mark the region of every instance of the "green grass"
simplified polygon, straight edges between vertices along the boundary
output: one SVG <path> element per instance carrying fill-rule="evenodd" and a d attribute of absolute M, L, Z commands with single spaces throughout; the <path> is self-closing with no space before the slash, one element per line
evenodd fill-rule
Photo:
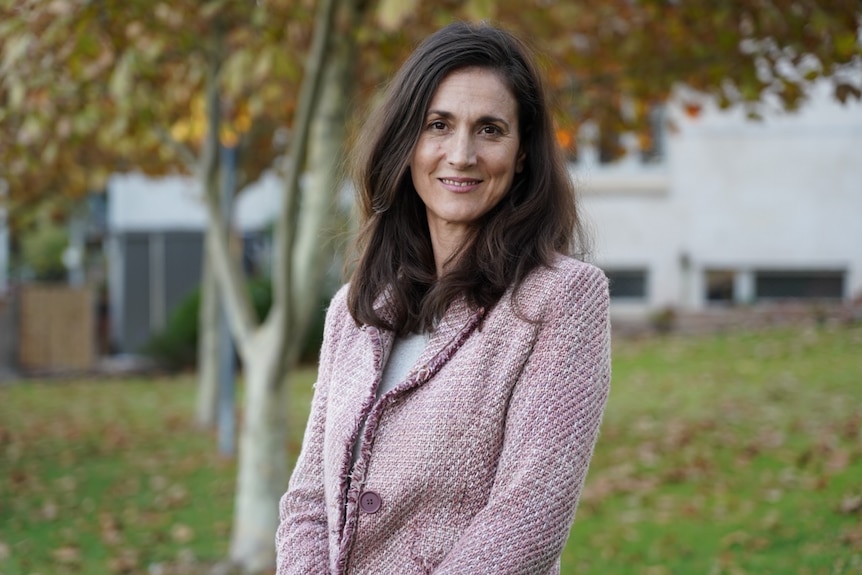
<path fill-rule="evenodd" d="M 573 532 L 563 558 L 564 574 L 733 574 L 862 574 L 862 326 L 616 342 L 611 398 Z M 152 564 L 175 565 L 213 563 L 226 554 L 234 486 L 235 464 L 217 457 L 215 436 L 195 429 L 191 421 L 195 388 L 191 376 L 176 379 L 27 382 L 0 388 L 0 575 L 146 573 Z M 290 447 L 294 455 L 300 446 L 314 372 L 308 369 L 296 374 L 292 387 Z"/>
<path fill-rule="evenodd" d="M 231 462 L 221 461 L 215 453 L 213 438 L 194 429 L 189 416 L 193 409 L 194 386 L 188 378 L 145 381 L 129 380 L 27 382 L 0 390 L 0 516 L 0 558 L 0 572 L 5 575 L 83 573 L 89 574 L 133 572 L 150 564 L 194 557 L 209 558 L 224 554 L 229 530 L 234 469 Z"/>
<path fill-rule="evenodd" d="M 576 522 L 564 556 L 566 573 L 589 574 L 862 574 L 862 512 L 849 510 L 862 494 L 862 330 L 858 327 L 769 332 L 620 343 L 615 350 L 613 383 L 610 402 Z"/>

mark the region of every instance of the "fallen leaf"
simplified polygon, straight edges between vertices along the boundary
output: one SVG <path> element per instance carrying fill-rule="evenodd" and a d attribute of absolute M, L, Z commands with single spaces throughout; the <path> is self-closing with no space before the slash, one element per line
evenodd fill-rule
<path fill-rule="evenodd" d="M 862 525 L 845 530 L 840 537 L 841 542 L 849 546 L 854 549 L 862 549 Z"/>
<path fill-rule="evenodd" d="M 189 566 L 193 565 L 197 562 L 197 558 L 192 550 L 188 548 L 183 548 L 178 551 L 177 555 L 177 559 L 178 563 L 182 566 Z"/>
<path fill-rule="evenodd" d="M 738 530 L 725 535 L 721 540 L 721 546 L 725 549 L 736 545 L 743 546 L 750 540 L 750 534 L 744 531 Z"/>
<path fill-rule="evenodd" d="M 43 505 L 41 509 L 41 514 L 44 519 L 48 521 L 52 521 L 56 519 L 58 515 L 58 508 L 56 504 L 52 501 L 46 501 Z"/>
<path fill-rule="evenodd" d="M 188 490 L 183 486 L 179 484 L 172 484 L 168 490 L 167 495 L 167 499 L 169 506 L 174 507 L 184 504 L 188 499 Z"/>
<path fill-rule="evenodd" d="M 27 483 L 28 479 L 27 473 L 23 470 L 19 469 L 14 469 L 9 477 L 12 483 L 16 485 L 21 485 Z"/>
<path fill-rule="evenodd" d="M 107 545 L 118 545 L 122 540 L 122 527 L 118 519 L 112 515 L 107 513 L 103 513 L 99 515 L 100 533 L 102 541 Z"/>
<path fill-rule="evenodd" d="M 767 490 L 764 495 L 765 500 L 773 503 L 778 501 L 782 499 L 783 494 L 782 490 L 776 488 L 772 488 Z"/>
<path fill-rule="evenodd" d="M 77 481 L 73 476 L 67 475 L 56 480 L 56 483 L 59 488 L 64 491 L 71 492 L 75 490 L 77 486 Z"/>
<path fill-rule="evenodd" d="M 111 573 L 118 574 L 122 574 L 133 573 L 139 566 L 139 559 L 137 551 L 130 549 L 123 549 L 118 555 L 109 559 L 108 564 Z"/>
<path fill-rule="evenodd" d="M 862 415 L 855 414 L 846 421 L 844 423 L 842 431 L 842 436 L 849 441 L 856 441 L 862 434 Z"/>
<path fill-rule="evenodd" d="M 826 466 L 828 470 L 834 473 L 838 473 L 844 471 L 848 466 L 850 462 L 850 454 L 848 450 L 843 449 L 839 449 L 832 452 L 832 453 L 827 461 Z"/>
<path fill-rule="evenodd" d="M 194 537 L 194 532 L 192 528 L 184 524 L 175 524 L 171 530 L 171 537 L 174 542 L 182 544 L 191 541 Z"/>
<path fill-rule="evenodd" d="M 843 498 L 839 506 L 839 511 L 843 514 L 849 514 L 862 511 L 862 495 L 850 495 Z"/>
<path fill-rule="evenodd" d="M 56 562 L 67 565 L 75 565 L 80 563 L 82 558 L 80 548 L 70 546 L 66 546 L 54 550 L 52 554 L 53 557 Z"/>
<path fill-rule="evenodd" d="M 168 480 L 163 476 L 157 475 L 150 478 L 150 488 L 155 491 L 160 491 L 164 489 L 168 484 Z"/>

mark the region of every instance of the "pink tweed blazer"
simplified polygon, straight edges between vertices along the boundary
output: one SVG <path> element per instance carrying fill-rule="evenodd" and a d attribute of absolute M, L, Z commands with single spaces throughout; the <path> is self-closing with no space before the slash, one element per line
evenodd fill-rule
<path fill-rule="evenodd" d="M 406 379 L 375 402 L 375 392 L 393 342 L 393 334 L 367 326 L 357 327 L 346 306 L 346 287 L 335 296 L 328 311 L 318 377 L 302 450 L 280 505 L 281 522 L 276 535 L 277 575 L 460 575 L 558 574 L 559 558 L 571 527 L 609 393 L 610 359 L 607 279 L 598 268 L 560 255 L 553 268 L 539 268 L 531 274 L 514 300 L 507 294 L 487 313 L 457 301 L 442 319 L 416 365 Z M 366 418 L 363 447 L 351 472 L 352 448 Z"/>

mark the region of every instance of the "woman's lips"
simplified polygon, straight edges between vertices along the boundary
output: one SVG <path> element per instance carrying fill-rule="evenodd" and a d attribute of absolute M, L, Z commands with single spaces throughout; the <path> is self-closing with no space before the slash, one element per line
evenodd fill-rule
<path fill-rule="evenodd" d="M 473 178 L 455 177 L 450 178 L 440 178 L 438 179 L 447 190 L 457 193 L 465 193 L 474 190 L 481 184 L 482 180 Z"/>

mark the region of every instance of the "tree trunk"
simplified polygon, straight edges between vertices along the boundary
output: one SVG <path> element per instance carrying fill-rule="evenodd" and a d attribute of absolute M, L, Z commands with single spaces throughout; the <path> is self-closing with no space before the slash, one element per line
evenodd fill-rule
<path fill-rule="evenodd" d="M 275 562 L 274 536 L 278 523 L 278 502 L 287 485 L 287 464 L 285 378 L 298 357 L 307 324 L 298 310 L 314 307 L 325 261 L 321 256 L 320 242 L 310 240 L 319 237 L 333 194 L 323 192 L 312 200 L 299 202 L 298 174 L 303 169 L 310 138 L 310 126 L 325 88 L 327 56 L 334 53 L 332 43 L 335 6 L 345 1 L 326 0 L 319 3 L 316 17 L 315 34 L 294 122 L 295 140 L 291 147 L 283 208 L 277 221 L 275 260 L 273 264 L 273 305 L 264 323 L 258 327 L 251 326 L 250 310 L 240 301 L 236 275 L 238 271 L 229 257 L 223 229 L 212 238 L 217 255 L 214 259 L 220 284 L 228 287 L 228 308 L 232 318 L 231 326 L 243 359 L 245 376 L 244 415 L 240 432 L 237 487 L 230 553 L 230 561 L 247 573 L 259 573 L 273 569 Z M 299 230 L 298 222 L 307 218 L 302 227 L 305 231 Z M 215 211 L 210 205 L 210 226 Z"/>
<path fill-rule="evenodd" d="M 203 248 L 203 265 L 200 292 L 200 302 L 198 328 L 198 382 L 196 412 L 196 422 L 199 427 L 206 429 L 214 428 L 216 421 L 218 393 L 219 341 L 219 298 L 211 262 L 209 242 L 206 238 Z M 207 229 L 206 235 L 213 233 L 211 229 Z"/>
<path fill-rule="evenodd" d="M 318 312 L 320 287 L 327 269 L 326 263 L 331 262 L 335 244 L 333 239 L 335 228 L 339 223 L 334 216 L 337 199 L 343 181 L 342 164 L 345 127 L 350 95 L 353 91 L 355 52 L 354 34 L 349 28 L 353 21 L 353 6 L 347 4 L 340 24 L 341 30 L 333 36 L 323 80 L 322 94 L 317 107 L 310 133 L 308 165 L 309 178 L 302 199 L 297 237 L 294 254 L 294 297 L 293 308 L 295 312 L 294 332 L 305 336 L 314 314 Z"/>
<path fill-rule="evenodd" d="M 245 366 L 245 387 L 243 423 L 239 446 L 237 494 L 235 504 L 230 553 L 231 562 L 240 566 L 245 573 L 261 573 L 272 569 L 275 564 L 274 536 L 278 523 L 278 501 L 285 489 L 287 473 L 286 440 L 286 410 L 284 374 L 278 373 L 272 347 L 261 340 Z"/>
<path fill-rule="evenodd" d="M 297 240 L 293 254 L 295 327 L 286 337 L 286 349 L 279 350 L 272 330 L 257 332 L 252 353 L 245 362 L 245 399 L 243 425 L 239 448 L 239 472 L 230 556 L 233 562 L 242 566 L 245 572 L 257 573 L 272 567 L 275 559 L 274 535 L 278 524 L 278 502 L 287 485 L 286 418 L 285 379 L 297 361 L 308 326 L 318 303 L 319 287 L 330 258 L 325 255 L 332 245 L 321 237 L 331 216 L 334 197 L 342 179 L 338 169 L 344 137 L 344 116 L 350 82 L 351 43 L 341 38 L 333 48 L 328 63 L 322 95 L 311 132 L 309 163 L 311 178 L 303 192 Z M 279 371 L 274 360 L 278 352 L 288 358 L 282 362 L 284 371 Z"/>

